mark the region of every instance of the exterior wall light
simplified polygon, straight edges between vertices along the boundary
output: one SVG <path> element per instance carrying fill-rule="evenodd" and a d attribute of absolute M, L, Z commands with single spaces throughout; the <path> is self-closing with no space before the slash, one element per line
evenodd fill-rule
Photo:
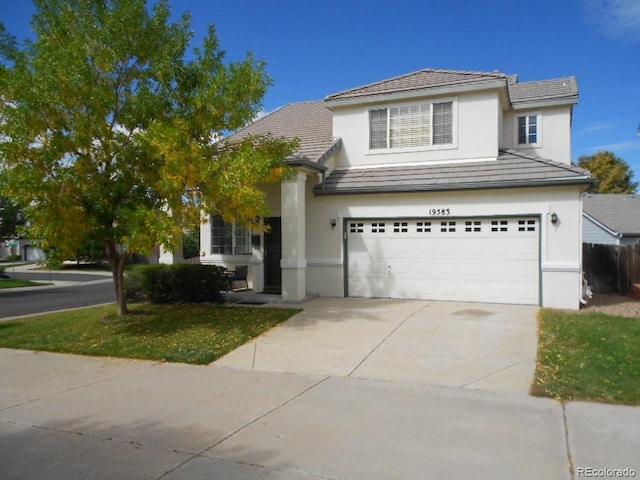
<path fill-rule="evenodd" d="M 335 218 L 331 218 L 330 221 L 330 223 L 332 230 L 334 229 L 337 223 Z"/>
<path fill-rule="evenodd" d="M 556 225 L 558 221 L 558 217 L 556 213 L 554 211 L 551 215 L 551 221 L 552 225 Z"/>

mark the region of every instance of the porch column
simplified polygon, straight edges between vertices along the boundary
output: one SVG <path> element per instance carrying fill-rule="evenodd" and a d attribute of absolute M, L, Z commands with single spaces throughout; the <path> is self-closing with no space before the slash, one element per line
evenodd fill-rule
<path fill-rule="evenodd" d="M 282 301 L 302 301 L 306 296 L 306 240 L 305 236 L 306 222 L 305 189 L 306 173 L 298 171 L 294 177 L 282 183 L 281 188 L 282 256 L 281 262 L 282 274 Z"/>
<path fill-rule="evenodd" d="M 166 249 L 165 245 L 160 245 L 160 256 L 157 263 L 164 264 L 170 264 L 185 263 L 183 255 L 182 241 L 179 246 L 173 251 Z"/>

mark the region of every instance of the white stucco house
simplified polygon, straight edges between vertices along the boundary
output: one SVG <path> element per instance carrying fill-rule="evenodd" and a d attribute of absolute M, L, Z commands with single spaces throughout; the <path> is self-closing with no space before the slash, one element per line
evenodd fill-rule
<path fill-rule="evenodd" d="M 640 243 L 640 196 L 633 194 L 594 194 L 590 193 L 583 196 L 583 242 L 593 244 L 618 245 L 631 245 Z"/>
<path fill-rule="evenodd" d="M 589 173 L 571 165 L 571 130 L 573 107 L 579 99 L 575 77 L 520 83 L 517 76 L 500 73 L 427 69 L 328 95 L 325 100 L 288 104 L 233 135 L 230 140 L 254 133 L 270 132 L 276 136 L 299 137 L 302 146 L 288 162 L 297 169 L 295 177 L 279 186 L 266 186 L 271 216 L 264 221 L 272 227 L 268 234 L 253 234 L 240 225 L 226 225 L 216 216 L 201 227 L 201 262 L 228 266 L 249 265 L 249 283 L 255 291 L 281 292 L 284 301 L 300 301 L 311 295 L 404 298 L 525 304 L 578 309 L 581 292 L 582 195 L 593 182 Z"/>

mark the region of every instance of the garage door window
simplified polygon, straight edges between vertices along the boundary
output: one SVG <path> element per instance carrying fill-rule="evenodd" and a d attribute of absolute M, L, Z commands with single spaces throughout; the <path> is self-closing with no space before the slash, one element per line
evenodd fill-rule
<path fill-rule="evenodd" d="M 350 223 L 350 233 L 363 233 L 363 223 L 359 223 L 353 222 L 355 223 Z"/>
<path fill-rule="evenodd" d="M 491 229 L 492 232 L 507 232 L 508 230 L 508 221 L 506 220 L 493 220 L 491 223 L 492 226 Z"/>
<path fill-rule="evenodd" d="M 451 233 L 456 232 L 456 223 L 457 222 L 453 221 L 446 222 L 441 222 L 441 227 L 440 231 L 444 233 L 448 233 L 447 232 Z"/>
<path fill-rule="evenodd" d="M 527 231 L 528 232 L 535 232 L 536 230 L 536 221 L 534 220 L 519 220 L 518 223 L 518 231 L 523 232 Z"/>
<path fill-rule="evenodd" d="M 465 232 L 480 232 L 482 231 L 481 224 L 482 226 L 481 221 L 466 221 L 465 224 Z"/>
<path fill-rule="evenodd" d="M 431 222 L 417 222 L 416 225 L 416 232 L 419 233 L 430 233 L 431 231 Z"/>
<path fill-rule="evenodd" d="M 385 233 L 385 223 L 383 222 L 372 222 L 371 227 L 372 227 L 371 232 L 374 233 Z"/>
<path fill-rule="evenodd" d="M 394 222 L 394 227 L 393 229 L 394 233 L 408 233 L 408 223 L 406 222 Z"/>

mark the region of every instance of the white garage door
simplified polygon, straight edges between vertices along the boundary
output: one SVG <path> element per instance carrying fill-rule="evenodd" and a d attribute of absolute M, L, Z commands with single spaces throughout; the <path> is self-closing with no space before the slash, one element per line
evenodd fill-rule
<path fill-rule="evenodd" d="M 539 219 L 535 217 L 516 218 L 378 219 L 347 220 L 348 296 L 367 297 L 406 298 L 524 304 L 539 304 Z"/>

